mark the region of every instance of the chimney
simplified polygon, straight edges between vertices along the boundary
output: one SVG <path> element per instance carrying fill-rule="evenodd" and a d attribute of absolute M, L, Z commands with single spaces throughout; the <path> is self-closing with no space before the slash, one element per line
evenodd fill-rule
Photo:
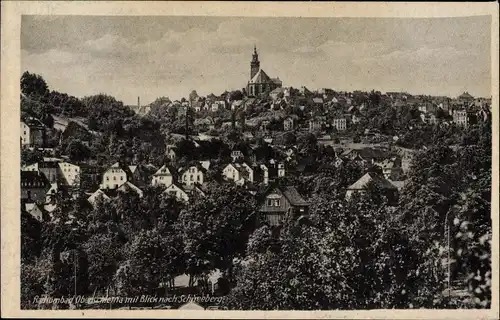
<path fill-rule="evenodd" d="M 138 95 L 137 102 L 138 107 L 140 107 L 140 98 Z"/>

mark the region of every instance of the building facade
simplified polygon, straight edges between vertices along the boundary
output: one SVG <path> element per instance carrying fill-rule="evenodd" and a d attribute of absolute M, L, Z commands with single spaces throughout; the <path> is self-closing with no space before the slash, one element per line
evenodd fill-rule
<path fill-rule="evenodd" d="M 247 92 L 248 96 L 258 96 L 264 93 L 269 93 L 277 88 L 282 88 L 282 81 L 278 78 L 272 78 L 267 75 L 260 67 L 260 63 L 257 51 L 254 46 L 254 51 L 250 65 L 250 80 L 247 85 Z"/>
<path fill-rule="evenodd" d="M 44 147 L 45 143 L 45 126 L 37 119 L 30 117 L 20 122 L 21 144 L 24 147 Z"/>

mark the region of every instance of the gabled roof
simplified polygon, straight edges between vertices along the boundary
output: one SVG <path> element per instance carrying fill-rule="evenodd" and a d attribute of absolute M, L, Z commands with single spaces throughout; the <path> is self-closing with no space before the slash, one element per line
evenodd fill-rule
<path fill-rule="evenodd" d="M 397 190 L 397 187 L 395 186 L 389 181 L 383 177 L 374 173 L 367 172 L 366 174 L 353 184 L 346 189 L 351 190 L 365 190 L 367 187 L 369 183 L 373 183 L 378 187 L 382 189 L 391 190 Z"/>
<path fill-rule="evenodd" d="M 293 206 L 307 206 L 308 204 L 302 197 L 298 192 L 295 187 L 291 186 L 287 186 L 282 192 L 283 194 Z"/>
<path fill-rule="evenodd" d="M 467 92 L 465 92 L 458 97 L 460 99 L 471 99 L 474 97 Z"/>
<path fill-rule="evenodd" d="M 32 117 L 25 117 L 22 122 L 24 122 L 28 127 L 33 128 L 44 128 L 45 126 L 39 119 Z"/>
<path fill-rule="evenodd" d="M 175 172 L 165 164 L 152 175 L 157 176 L 163 176 L 172 175 L 172 172 Z"/>
<path fill-rule="evenodd" d="M 271 94 L 277 94 L 282 93 L 286 90 L 283 88 L 280 87 L 276 88 L 269 93 Z"/>
<path fill-rule="evenodd" d="M 129 181 L 127 181 L 125 182 L 116 189 L 119 191 L 124 191 L 122 192 L 129 191 L 134 191 L 142 197 L 143 193 L 141 189 L 136 186 Z"/>
<path fill-rule="evenodd" d="M 167 192 L 171 190 L 177 190 L 181 191 L 186 194 L 187 194 L 186 190 L 179 184 L 178 184 L 174 182 L 168 186 L 163 192 L 163 193 Z"/>
<path fill-rule="evenodd" d="M 343 153 L 345 155 L 352 154 L 356 154 L 360 156 L 361 158 L 366 159 L 384 159 L 388 157 L 388 153 L 385 151 L 380 149 L 374 148 L 364 148 L 360 149 L 352 149 L 348 150 Z"/>
<path fill-rule="evenodd" d="M 271 78 L 261 69 L 259 69 L 259 70 L 255 75 L 250 81 L 249 83 L 253 84 L 266 83 L 272 82 Z"/>
<path fill-rule="evenodd" d="M 107 171 L 111 169 L 120 169 L 124 171 L 127 175 L 127 177 L 130 177 L 137 168 L 137 166 L 128 166 L 124 165 L 119 162 L 117 162 L 112 165 L 105 171 Z"/>

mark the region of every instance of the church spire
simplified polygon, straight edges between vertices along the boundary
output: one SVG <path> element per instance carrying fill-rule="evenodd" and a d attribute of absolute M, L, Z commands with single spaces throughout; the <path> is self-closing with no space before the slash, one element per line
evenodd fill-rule
<path fill-rule="evenodd" d="M 254 50 L 251 63 L 251 75 L 250 79 L 252 79 L 259 70 L 260 68 L 260 62 L 258 56 L 257 49 L 256 51 L 256 46 L 254 43 Z"/>

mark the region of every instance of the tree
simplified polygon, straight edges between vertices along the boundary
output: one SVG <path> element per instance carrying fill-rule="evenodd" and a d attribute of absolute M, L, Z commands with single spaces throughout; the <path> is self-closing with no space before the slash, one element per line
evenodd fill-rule
<path fill-rule="evenodd" d="M 187 272 L 192 278 L 203 277 L 216 268 L 226 271 L 231 275 L 233 258 L 240 257 L 244 255 L 247 240 L 254 227 L 256 203 L 252 195 L 239 188 L 233 186 L 229 187 L 220 187 L 210 192 L 204 197 L 199 199 L 182 211 L 179 217 L 179 224 L 182 231 L 187 265 Z"/>
<path fill-rule="evenodd" d="M 32 74 L 25 70 L 21 77 L 21 92 L 27 96 L 44 96 L 49 93 L 49 89 L 47 84 L 41 76 L 37 74 Z"/>
<path fill-rule="evenodd" d="M 243 98 L 243 94 L 242 91 L 238 90 L 234 91 L 232 91 L 229 96 L 231 101 L 240 100 L 244 99 Z"/>
<path fill-rule="evenodd" d="M 81 162 L 86 160 L 90 158 L 91 154 L 89 148 L 80 141 L 81 140 L 76 139 L 72 139 L 68 144 L 65 150 L 65 153 L 69 156 L 71 161 L 77 162 Z"/>

